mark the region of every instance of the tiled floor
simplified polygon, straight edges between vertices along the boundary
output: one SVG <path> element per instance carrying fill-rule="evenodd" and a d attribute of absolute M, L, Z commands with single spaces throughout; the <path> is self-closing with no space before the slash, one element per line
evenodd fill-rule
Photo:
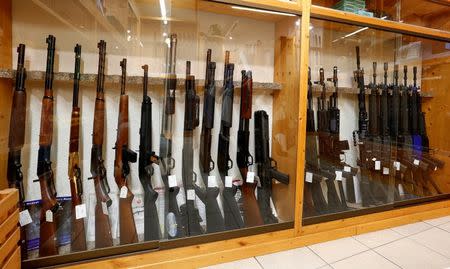
<path fill-rule="evenodd" d="M 331 269 L 345 269 L 349 268 L 362 269 L 382 268 L 387 269 L 396 268 L 439 269 L 450 268 L 450 216 L 448 216 L 374 232 L 290 250 L 208 267 L 208 269 L 273 269 Z"/>

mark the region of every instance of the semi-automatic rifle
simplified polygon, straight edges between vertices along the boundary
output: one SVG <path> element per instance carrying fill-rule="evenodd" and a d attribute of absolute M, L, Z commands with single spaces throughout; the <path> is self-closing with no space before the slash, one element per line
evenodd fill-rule
<path fill-rule="evenodd" d="M 310 216 L 318 214 L 324 214 L 328 212 L 328 205 L 323 194 L 321 184 L 323 176 L 319 174 L 320 172 L 320 168 L 317 141 L 317 136 L 315 126 L 315 119 L 313 107 L 313 98 L 311 76 L 311 70 L 308 66 L 308 92 L 307 97 L 308 101 L 307 114 L 307 124 L 306 129 L 307 133 L 306 140 L 306 171 L 309 173 L 314 173 L 311 182 L 305 182 L 305 199 L 306 201 L 304 211 L 305 216 Z"/>
<path fill-rule="evenodd" d="M 25 45 L 20 43 L 17 49 L 18 58 L 15 85 L 12 102 L 8 146 L 9 150 L 8 155 L 7 178 L 9 187 L 18 189 L 19 195 L 19 203 L 18 205 L 21 211 L 26 210 L 25 202 L 25 193 L 23 183 L 23 174 L 21 170 L 22 165 L 21 160 L 21 151 L 24 145 L 25 133 L 26 107 L 26 93 L 25 89 L 26 71 L 24 66 L 25 50 Z M 22 259 L 27 259 L 27 253 L 26 234 L 25 227 L 21 227 L 21 237 L 20 242 Z"/>
<path fill-rule="evenodd" d="M 151 164 L 159 164 L 159 158 L 153 150 L 152 139 L 152 103 L 151 99 L 148 95 L 148 65 L 141 66 L 144 70 L 143 85 L 143 99 L 141 107 L 140 141 L 139 150 L 139 164 L 138 168 L 140 180 L 144 190 L 144 241 L 157 240 L 161 238 L 160 226 L 156 203 L 159 194 L 154 189 L 152 182 L 152 177 L 154 170 Z"/>
<path fill-rule="evenodd" d="M 94 180 L 96 198 L 95 215 L 95 247 L 100 248 L 109 247 L 113 245 L 108 209 L 111 206 L 112 202 L 108 194 L 110 190 L 106 176 L 106 169 L 104 164 L 103 155 L 104 128 L 105 122 L 105 105 L 104 90 L 105 70 L 106 48 L 106 42 L 102 40 L 98 43 L 99 55 L 96 96 L 94 113 L 92 143 L 91 156 L 90 171 L 92 175 L 90 179 Z"/>
<path fill-rule="evenodd" d="M 74 50 L 75 54 L 75 65 L 74 76 L 73 97 L 70 136 L 69 149 L 68 174 L 70 183 L 71 195 L 71 206 L 72 210 L 71 219 L 72 223 L 71 234 L 71 252 L 86 250 L 86 242 L 84 222 L 84 218 L 77 218 L 76 211 L 77 206 L 81 206 L 82 202 L 83 189 L 81 175 L 81 171 L 79 157 L 80 109 L 78 102 L 80 75 L 81 50 L 81 46 L 77 44 Z"/>
<path fill-rule="evenodd" d="M 217 165 L 221 179 L 224 185 L 223 196 L 223 204 L 225 228 L 227 230 L 238 229 L 244 227 L 244 223 L 235 197 L 238 187 L 232 182 L 232 178 L 228 176 L 228 170 L 232 169 L 233 163 L 229 154 L 230 134 L 230 130 L 232 126 L 233 99 L 234 93 L 234 85 L 233 80 L 234 64 L 231 63 L 226 65 L 226 70 L 224 79 L 225 81 L 223 92 L 221 119 L 218 147 Z"/>
<path fill-rule="evenodd" d="M 186 236 L 193 236 L 202 234 L 203 230 L 200 224 L 202 220 L 195 204 L 195 182 L 197 179 L 197 174 L 193 171 L 194 147 L 194 130 L 199 124 L 199 98 L 196 93 L 195 84 L 195 76 L 190 74 L 190 61 L 186 61 L 186 68 L 185 91 L 185 106 L 183 143 L 182 156 L 182 171 L 183 183 L 186 200 L 186 204 L 181 206 L 181 210 L 183 218 L 183 225 Z"/>
<path fill-rule="evenodd" d="M 270 150 L 269 121 L 268 114 L 263 110 L 254 112 L 255 124 L 255 162 L 257 166 L 258 175 L 260 180 L 261 187 L 258 187 L 257 192 L 258 203 L 261 214 L 265 224 L 278 223 L 278 219 L 274 215 L 270 203 L 272 196 L 272 180 L 274 179 L 284 184 L 289 184 L 289 175 L 281 172 L 277 170 L 277 162 L 270 155 Z"/>
<path fill-rule="evenodd" d="M 353 133 L 356 147 L 357 143 L 359 147 L 359 164 L 361 171 L 361 179 L 360 184 L 362 199 L 362 205 L 366 207 L 372 205 L 376 203 L 370 188 L 370 167 L 369 156 L 367 156 L 367 151 L 368 149 L 366 144 L 368 129 L 368 114 L 366 108 L 366 102 L 364 78 L 364 71 L 360 65 L 360 51 L 359 46 L 356 47 L 357 69 L 354 73 L 354 76 L 358 86 L 359 91 L 358 96 L 359 117 L 358 118 L 358 130 Z M 356 133 L 358 136 L 358 143 L 356 141 Z"/>
<path fill-rule="evenodd" d="M 236 161 L 242 177 L 243 182 L 241 188 L 243 199 L 243 212 L 244 222 L 247 228 L 248 227 L 263 225 L 264 223 L 259 211 L 257 200 L 255 196 L 255 192 L 257 184 L 253 177 L 247 181 L 248 167 L 253 164 L 253 157 L 250 153 L 249 148 L 249 137 L 250 135 L 249 128 L 252 111 L 252 97 L 253 87 L 252 72 L 243 70 L 242 71 L 240 110 L 239 125 L 237 139 L 237 154 Z"/>
<path fill-rule="evenodd" d="M 185 236 L 182 224 L 180 212 L 176 197 L 180 189 L 177 184 L 175 176 L 170 174 L 175 166 L 175 161 L 172 155 L 172 138 L 173 132 L 172 128 L 173 122 L 173 117 L 175 113 L 175 96 L 177 80 L 175 71 L 176 63 L 176 52 L 177 38 L 176 34 L 171 34 L 166 57 L 166 77 L 164 81 L 164 96 L 161 133 L 160 138 L 160 166 L 161 176 L 165 186 L 165 223 L 164 227 L 166 236 L 170 239 Z M 171 175 L 172 180 L 168 181 Z"/>
<path fill-rule="evenodd" d="M 52 86 L 53 80 L 53 71 L 55 51 L 55 36 L 49 35 L 46 40 L 48 45 L 47 50 L 47 61 L 45 81 L 45 89 L 42 104 L 39 144 L 37 171 L 38 178 L 40 185 L 41 197 L 40 232 L 40 242 L 39 253 L 41 257 L 46 256 L 58 254 L 56 238 L 57 228 L 54 215 L 61 208 L 56 199 L 56 191 L 54 181 L 54 176 L 51 164 L 51 149 L 53 133 L 53 114 L 54 102 Z"/>
<path fill-rule="evenodd" d="M 322 87 L 321 95 L 318 99 L 318 108 L 317 113 L 319 149 L 320 169 L 329 173 L 334 174 L 336 169 L 341 166 L 339 156 L 336 163 L 333 154 L 334 151 L 332 139 L 330 135 L 330 114 L 327 108 L 326 87 L 325 83 L 324 68 L 319 68 L 319 80 L 317 83 Z M 327 192 L 328 210 L 331 212 L 338 212 L 346 209 L 347 207 L 342 185 L 342 181 L 334 181 L 335 177 L 331 176 L 326 180 Z"/>
<path fill-rule="evenodd" d="M 212 130 L 214 126 L 215 96 L 216 89 L 215 82 L 215 75 L 216 63 L 211 61 L 211 51 L 209 48 L 207 52 L 204 97 L 203 114 L 201 134 L 199 158 L 199 165 L 203 182 L 205 186 L 204 190 L 200 188 L 197 184 L 194 185 L 197 195 L 205 205 L 206 215 L 206 232 L 209 233 L 224 231 L 224 221 L 217 199 L 220 193 L 220 190 L 216 182 L 210 182 L 210 172 L 214 170 L 215 164 L 211 156 L 212 134 Z M 217 180 L 212 175 L 211 180 Z"/>
<path fill-rule="evenodd" d="M 139 242 L 138 241 L 132 206 L 134 195 L 129 188 L 130 162 L 134 164 L 137 160 L 137 154 L 129 148 L 129 117 L 128 112 L 129 102 L 129 98 L 125 91 L 126 91 L 126 71 L 127 61 L 125 58 L 119 63 L 122 69 L 121 84 L 121 89 L 119 105 L 119 109 L 117 133 L 117 138 L 114 149 L 115 149 L 114 174 L 115 180 L 120 192 L 119 199 L 119 222 L 120 244 L 127 244 Z"/>

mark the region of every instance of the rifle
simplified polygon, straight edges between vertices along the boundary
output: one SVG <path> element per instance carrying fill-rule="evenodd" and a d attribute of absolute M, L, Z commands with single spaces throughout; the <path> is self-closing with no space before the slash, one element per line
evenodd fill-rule
<path fill-rule="evenodd" d="M 368 128 L 368 116 L 366 108 L 365 95 L 364 71 L 360 66 L 360 53 L 359 46 L 356 47 L 357 69 L 354 73 L 354 76 L 357 83 L 359 89 L 358 100 L 359 111 L 358 126 L 358 130 L 353 132 L 355 146 L 358 144 L 359 148 L 359 165 L 361 169 L 361 183 L 362 205 L 366 207 L 376 203 L 370 188 L 370 182 L 369 177 L 370 173 L 369 168 L 369 156 L 367 156 L 367 149 L 368 149 L 366 144 Z M 356 133 L 358 136 L 358 143 L 356 141 Z"/>
<path fill-rule="evenodd" d="M 380 159 L 382 170 L 382 182 L 389 187 L 387 187 L 387 195 L 384 201 L 386 203 L 392 203 L 394 200 L 395 190 L 395 180 L 393 176 L 394 170 L 391 160 L 391 142 L 389 126 L 389 88 L 387 80 L 388 65 L 385 61 L 384 66 L 384 83 L 382 86 L 382 92 L 380 100 L 380 126 L 381 146 Z"/>
<path fill-rule="evenodd" d="M 42 105 L 40 130 L 39 145 L 37 170 L 38 180 L 40 184 L 41 196 L 40 233 L 40 243 L 39 254 L 42 258 L 43 256 L 56 255 L 58 252 L 56 242 L 56 238 L 57 226 L 53 215 L 61 208 L 56 199 L 56 191 L 54 183 L 54 176 L 51 164 L 51 157 L 50 157 L 53 133 L 53 92 L 52 88 L 53 78 L 53 71 L 55 48 L 55 36 L 49 35 L 46 40 L 48 45 L 47 52 L 47 61 L 45 81 L 45 90 Z"/>
<path fill-rule="evenodd" d="M 119 105 L 118 125 L 117 132 L 117 139 L 115 145 L 114 177 L 120 191 L 119 200 L 119 212 L 120 244 L 128 244 L 138 242 L 136 228 L 132 208 L 132 202 L 135 195 L 129 190 L 128 177 L 130 173 L 130 162 L 135 163 L 137 160 L 137 154 L 129 148 L 129 135 L 128 96 L 125 92 L 126 86 L 126 69 L 127 61 L 125 58 L 119 63 L 122 69 L 121 84 L 121 91 Z"/>
<path fill-rule="evenodd" d="M 107 181 L 106 174 L 106 169 L 104 165 L 103 154 L 104 127 L 105 123 L 105 110 L 104 87 L 105 73 L 106 42 L 102 40 L 98 43 L 99 53 L 99 59 L 97 81 L 97 86 L 94 113 L 92 146 L 91 153 L 90 171 L 93 176 L 88 179 L 93 179 L 94 183 L 96 196 L 95 217 L 95 248 L 100 248 L 109 247 L 113 245 L 110 222 L 108 214 L 108 209 L 111 205 L 112 201 L 109 196 L 110 188 Z"/>
<path fill-rule="evenodd" d="M 164 110 L 162 114 L 162 123 L 160 139 L 160 168 L 161 174 L 165 187 L 165 235 L 170 239 L 185 236 L 178 205 L 176 197 L 180 190 L 176 182 L 172 182 L 172 185 L 169 185 L 169 177 L 175 166 L 175 161 L 172 156 L 172 132 L 173 116 L 175 112 L 175 95 L 177 79 L 175 71 L 176 61 L 176 52 L 177 36 L 173 33 L 170 37 L 170 41 L 166 57 L 167 66 L 166 73 L 166 77 L 164 81 L 164 89 L 165 93 L 163 106 Z"/>
<path fill-rule="evenodd" d="M 16 75 L 15 88 L 12 102 L 8 146 L 9 150 L 8 155 L 7 178 L 9 187 L 18 189 L 19 193 L 19 201 L 18 206 L 21 211 L 26 210 L 26 207 L 24 203 L 25 199 L 25 193 L 23 185 L 23 174 L 21 170 L 22 165 L 21 160 L 21 151 L 24 145 L 25 133 L 26 107 L 26 93 L 25 89 L 26 71 L 24 66 L 25 50 L 25 45 L 20 43 L 17 49 L 18 55 L 18 59 Z M 27 255 L 26 232 L 24 227 L 21 227 L 21 238 L 20 242 L 21 248 L 21 255 L 22 259 L 27 259 Z"/>
<path fill-rule="evenodd" d="M 272 195 L 272 178 L 284 184 L 289 184 L 289 175 L 281 172 L 277 170 L 277 162 L 270 157 L 269 138 L 269 127 L 268 114 L 263 110 L 254 112 L 255 122 L 255 162 L 257 166 L 258 175 L 260 179 L 261 187 L 258 187 L 257 193 L 259 208 L 265 224 L 278 223 L 278 219 L 273 215 L 270 203 Z"/>
<path fill-rule="evenodd" d="M 329 112 L 326 108 L 326 88 L 324 74 L 324 69 L 320 67 L 319 72 L 320 81 L 316 82 L 322 87 L 321 97 L 318 100 L 318 110 L 317 112 L 318 128 L 319 150 L 320 166 L 321 171 L 325 170 L 329 173 L 334 173 L 333 160 L 329 157 L 332 156 L 333 146 L 332 140 L 330 136 L 330 123 Z M 347 207 L 343 193 L 342 182 L 338 181 L 339 187 L 335 185 L 334 177 L 326 179 L 327 191 L 328 210 L 331 212 L 335 212 L 347 209 Z M 338 193 L 338 188 L 340 192 Z"/>
<path fill-rule="evenodd" d="M 184 218 L 183 224 L 186 236 L 193 236 L 202 234 L 203 230 L 200 224 L 202 220 L 199 214 L 199 212 L 195 205 L 195 182 L 197 179 L 197 175 L 193 169 L 193 160 L 194 156 L 193 143 L 194 130 L 199 124 L 199 98 L 196 93 L 195 86 L 195 76 L 190 74 L 190 61 L 186 61 L 185 100 L 184 131 L 183 139 L 182 160 L 182 172 L 186 201 L 185 205 L 181 205 L 181 211 Z"/>
<path fill-rule="evenodd" d="M 233 101 L 234 91 L 233 76 L 234 68 L 234 64 L 228 64 L 226 67 L 226 76 L 224 77 L 225 83 L 223 91 L 221 121 L 218 146 L 218 150 L 217 165 L 221 179 L 225 187 L 223 191 L 223 204 L 225 228 L 227 230 L 238 229 L 244 227 L 244 223 L 237 203 L 235 197 L 238 188 L 232 182 L 231 177 L 228 177 L 228 170 L 232 168 L 233 163 L 229 155 L 230 131 L 232 124 Z"/>
<path fill-rule="evenodd" d="M 75 212 L 77 207 L 82 204 L 82 199 L 83 189 L 81 175 L 81 171 L 79 163 L 79 141 L 80 109 L 78 105 L 79 84 L 80 76 L 81 46 L 77 44 L 74 50 L 75 54 L 75 67 L 74 76 L 73 99 L 71 121 L 69 149 L 69 157 L 68 174 L 70 183 L 72 212 L 71 216 L 72 220 L 71 237 L 71 252 L 86 250 L 86 241 L 85 234 L 84 219 L 82 218 L 77 219 Z"/>
<path fill-rule="evenodd" d="M 257 200 L 255 196 L 255 191 L 257 184 L 255 181 L 251 182 L 247 182 L 248 167 L 253 164 L 253 157 L 249 151 L 249 126 L 251 117 L 253 84 L 252 75 L 251 71 L 242 70 L 241 94 L 240 111 L 239 126 L 237 138 L 237 164 L 241 174 L 243 182 L 241 189 L 243 197 L 243 212 L 244 222 L 247 228 L 248 227 L 263 225 L 264 223 L 259 211 Z"/>
<path fill-rule="evenodd" d="M 141 66 L 144 70 L 143 87 L 143 99 L 141 109 L 140 141 L 139 150 L 139 177 L 144 190 L 144 240 L 147 241 L 160 239 L 160 227 L 158 214 L 156 204 L 155 204 L 159 194 L 154 190 L 151 182 L 154 171 L 152 164 L 159 164 L 159 158 L 152 149 L 152 105 L 151 98 L 147 95 L 148 87 L 148 65 Z"/>
<path fill-rule="evenodd" d="M 209 233 L 224 231 L 224 220 L 217 201 L 220 190 L 214 181 L 214 187 L 209 181 L 210 172 L 214 169 L 215 164 L 211 157 L 212 130 L 214 125 L 215 92 L 216 91 L 215 82 L 215 73 L 216 63 L 211 61 L 211 49 L 208 49 L 207 54 L 206 67 L 207 65 L 205 80 L 204 100 L 203 113 L 199 159 L 199 165 L 204 185 L 205 185 L 205 190 L 202 189 L 195 184 L 194 187 L 197 195 L 205 205 L 206 215 L 206 232 Z"/>
<path fill-rule="evenodd" d="M 313 177 L 312 182 L 305 182 L 305 191 L 304 195 L 307 199 L 304 207 L 305 215 L 311 216 L 309 215 L 323 214 L 327 213 L 328 205 L 324 197 L 321 185 L 322 177 L 318 174 L 320 169 L 318 153 L 316 132 L 313 105 L 312 86 L 311 77 L 311 70 L 308 66 L 308 92 L 307 96 L 308 100 L 307 115 L 307 125 L 306 129 L 307 133 L 306 140 L 306 146 L 308 154 L 306 154 L 306 168 L 309 173 L 313 173 Z"/>
<path fill-rule="evenodd" d="M 370 186 L 371 190 L 377 201 L 385 201 L 387 198 L 387 193 L 384 188 L 382 179 L 381 154 L 381 141 L 379 124 L 380 122 L 379 117 L 380 113 L 379 108 L 380 98 L 378 90 L 378 86 L 376 82 L 376 73 L 377 63 L 373 61 L 373 80 L 370 86 L 371 91 L 369 97 L 369 132 L 368 134 L 369 138 L 366 142 L 367 144 L 366 148 L 369 159 L 371 176 Z"/>

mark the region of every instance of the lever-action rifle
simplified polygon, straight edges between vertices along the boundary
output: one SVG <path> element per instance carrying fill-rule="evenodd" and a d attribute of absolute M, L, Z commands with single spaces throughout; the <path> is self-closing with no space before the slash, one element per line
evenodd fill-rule
<path fill-rule="evenodd" d="M 203 114 L 201 134 L 199 158 L 199 165 L 205 189 L 203 190 L 195 184 L 196 194 L 205 205 L 206 215 L 206 232 L 209 233 L 224 231 L 224 220 L 218 204 L 217 198 L 220 193 L 220 191 L 215 181 L 213 186 L 209 180 L 210 172 L 214 170 L 215 164 L 211 156 L 212 132 L 214 125 L 215 92 L 216 91 L 215 80 L 215 73 L 216 63 L 211 61 L 211 49 L 208 49 L 207 53 L 205 82 L 204 97 Z M 211 178 L 215 180 L 215 176 Z"/>
<path fill-rule="evenodd" d="M 163 105 L 162 122 L 160 141 L 160 166 L 161 176 L 165 186 L 165 234 L 169 239 L 185 236 L 181 220 L 180 212 L 176 197 L 180 189 L 175 182 L 170 186 L 169 177 L 175 166 L 175 161 L 172 156 L 172 132 L 173 118 L 175 111 L 175 95 L 177 79 L 175 71 L 176 61 L 176 54 L 177 36 L 173 33 L 170 37 L 169 48 L 168 46 L 166 61 L 167 65 L 166 70 L 166 77 L 164 81 L 164 92 L 165 92 Z"/>
<path fill-rule="evenodd" d="M 25 89 L 26 71 L 24 66 L 25 50 L 25 45 L 20 43 L 17 49 L 18 55 L 18 59 L 16 75 L 15 88 L 13 95 L 10 123 L 8 145 L 9 151 L 8 155 L 7 178 L 9 187 L 18 189 L 19 193 L 19 203 L 18 205 L 21 211 L 26 210 L 25 202 L 25 194 L 23 184 L 23 174 L 21 170 L 22 165 L 21 160 L 21 151 L 24 145 L 26 112 L 26 93 Z M 27 253 L 26 234 L 25 227 L 21 227 L 21 239 L 20 243 L 21 249 L 21 255 L 22 259 L 27 259 Z"/>
<path fill-rule="evenodd" d="M 250 121 L 252 113 L 252 101 L 253 83 L 251 71 L 242 70 L 241 96 L 239 126 L 237 140 L 237 164 L 241 174 L 243 182 L 241 187 L 243 198 L 243 216 L 246 227 L 258 226 L 264 224 L 255 195 L 255 190 L 258 184 L 254 181 L 249 183 L 247 180 L 248 167 L 253 164 L 253 157 L 249 151 L 249 138 L 250 134 L 249 129 Z"/>
<path fill-rule="evenodd" d="M 50 157 L 53 133 L 53 111 L 54 103 L 52 86 L 53 80 L 53 72 L 55 49 L 55 36 L 49 35 L 46 40 L 48 45 L 47 52 L 47 63 L 45 81 L 45 90 L 42 105 L 40 130 L 39 145 L 37 170 L 38 180 L 40 184 L 41 196 L 40 233 L 40 242 L 39 253 L 41 257 L 52 255 L 56 255 L 58 251 L 56 241 L 57 226 L 55 220 L 54 215 L 61 208 L 56 199 L 56 191 L 54 183 L 54 176 L 51 164 L 51 157 Z"/>
<path fill-rule="evenodd" d="M 95 215 L 95 248 L 100 248 L 109 247 L 113 245 L 110 222 L 108 214 L 108 208 L 111 206 L 112 202 L 108 194 L 110 190 L 106 176 L 106 169 L 104 165 L 103 154 L 104 127 L 105 123 L 105 107 L 104 90 L 105 70 L 106 48 L 106 42 L 102 40 L 98 43 L 99 53 L 96 98 L 95 102 L 93 128 L 90 171 L 92 175 L 90 179 L 94 180 L 96 198 Z"/>
<path fill-rule="evenodd" d="M 242 219 L 238 205 L 235 198 L 236 193 L 238 188 L 231 182 L 227 172 L 232 168 L 233 163 L 229 155 L 230 131 L 232 124 L 233 101 L 234 91 L 233 76 L 234 68 L 234 64 L 230 63 L 226 67 L 225 77 L 224 78 L 225 82 L 223 92 L 222 107 L 220 131 L 219 135 L 218 150 L 217 164 L 221 179 L 225 187 L 223 191 L 223 204 L 225 227 L 226 230 L 238 229 L 244 227 L 243 219 Z"/>
<path fill-rule="evenodd" d="M 79 160 L 79 148 L 80 108 L 78 104 L 79 85 L 80 77 L 81 46 L 77 44 L 74 50 L 75 54 L 74 86 L 73 89 L 73 99 L 71 121 L 69 149 L 69 157 L 68 174 L 70 183 L 72 212 L 71 217 L 72 222 L 71 235 L 71 252 L 86 250 L 86 239 L 85 234 L 84 219 L 82 218 L 76 219 L 76 207 L 82 204 L 83 187 L 82 185 L 81 172 Z"/>
<path fill-rule="evenodd" d="M 126 88 L 126 68 L 127 62 L 125 58 L 119 63 L 122 69 L 120 101 L 119 102 L 119 110 L 117 134 L 117 138 L 115 146 L 114 176 L 120 192 L 119 199 L 119 210 L 120 244 L 128 244 L 138 242 L 136 228 L 132 208 L 132 203 L 134 195 L 129 189 L 129 179 L 130 169 L 129 162 L 135 163 L 137 159 L 137 154 L 133 151 L 129 149 L 129 123 L 128 108 L 129 100 L 128 96 L 125 92 Z"/>
<path fill-rule="evenodd" d="M 184 219 L 183 224 L 186 236 L 193 236 L 202 234 L 203 230 L 200 224 L 201 220 L 198 210 L 195 205 L 195 182 L 197 179 L 197 175 L 193 169 L 193 163 L 194 153 L 193 144 L 194 130 L 199 124 L 199 98 L 196 93 L 195 84 L 195 76 L 190 74 L 190 61 L 187 61 L 186 66 L 185 95 L 184 135 L 183 136 L 182 163 L 182 174 L 186 200 L 185 205 L 181 206 L 181 211 Z"/>
<path fill-rule="evenodd" d="M 158 197 L 158 193 L 154 189 L 151 182 L 154 171 L 152 164 L 159 164 L 158 157 L 153 150 L 152 141 L 152 104 L 151 99 L 148 95 L 148 64 L 141 67 L 144 69 L 143 88 L 143 99 L 141 109 L 140 141 L 139 150 L 139 165 L 138 169 L 139 173 L 139 177 L 144 190 L 144 240 L 147 241 L 160 239 L 160 227 L 158 214 L 156 204 L 155 204 Z"/>
<path fill-rule="evenodd" d="M 269 134 L 269 124 L 268 115 L 265 111 L 261 110 L 254 113 L 255 123 L 255 163 L 257 164 L 258 174 L 262 186 L 258 188 L 257 192 L 259 208 L 265 224 L 278 223 L 278 219 L 273 215 L 270 203 L 272 195 L 272 178 L 284 184 L 289 184 L 289 175 L 281 172 L 277 170 L 277 162 L 270 157 Z"/>

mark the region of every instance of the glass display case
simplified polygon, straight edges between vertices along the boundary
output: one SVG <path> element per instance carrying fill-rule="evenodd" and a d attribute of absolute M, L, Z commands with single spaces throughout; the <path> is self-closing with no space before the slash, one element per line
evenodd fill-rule
<path fill-rule="evenodd" d="M 309 224 L 387 210 L 416 203 L 449 198 L 448 179 L 448 148 L 444 142 L 443 131 L 448 120 L 442 104 L 446 102 L 446 90 L 449 85 L 448 58 L 450 54 L 448 43 L 408 35 L 316 19 L 312 19 L 310 27 L 310 74 L 307 115 L 306 162 L 303 223 Z"/>
<path fill-rule="evenodd" d="M 12 2 L 12 46 L 13 66 L 0 71 L 2 78 L 14 78 L 15 88 L 12 98 L 8 178 L 11 186 L 22 186 L 21 221 L 23 232 L 23 266 L 38 267 L 152 249 L 181 246 L 289 228 L 293 228 L 296 181 L 299 79 L 299 16 L 291 14 L 204 1 L 139 0 L 135 1 L 85 1 L 21 0 Z"/>
<path fill-rule="evenodd" d="M 360 15 L 388 20 L 395 21 L 407 24 L 448 31 L 450 30 L 450 26 L 448 22 L 448 17 L 450 14 L 450 5 L 448 1 L 442 0 L 371 0 L 312 0 L 313 5 L 321 6 L 341 11 L 349 12 Z"/>

